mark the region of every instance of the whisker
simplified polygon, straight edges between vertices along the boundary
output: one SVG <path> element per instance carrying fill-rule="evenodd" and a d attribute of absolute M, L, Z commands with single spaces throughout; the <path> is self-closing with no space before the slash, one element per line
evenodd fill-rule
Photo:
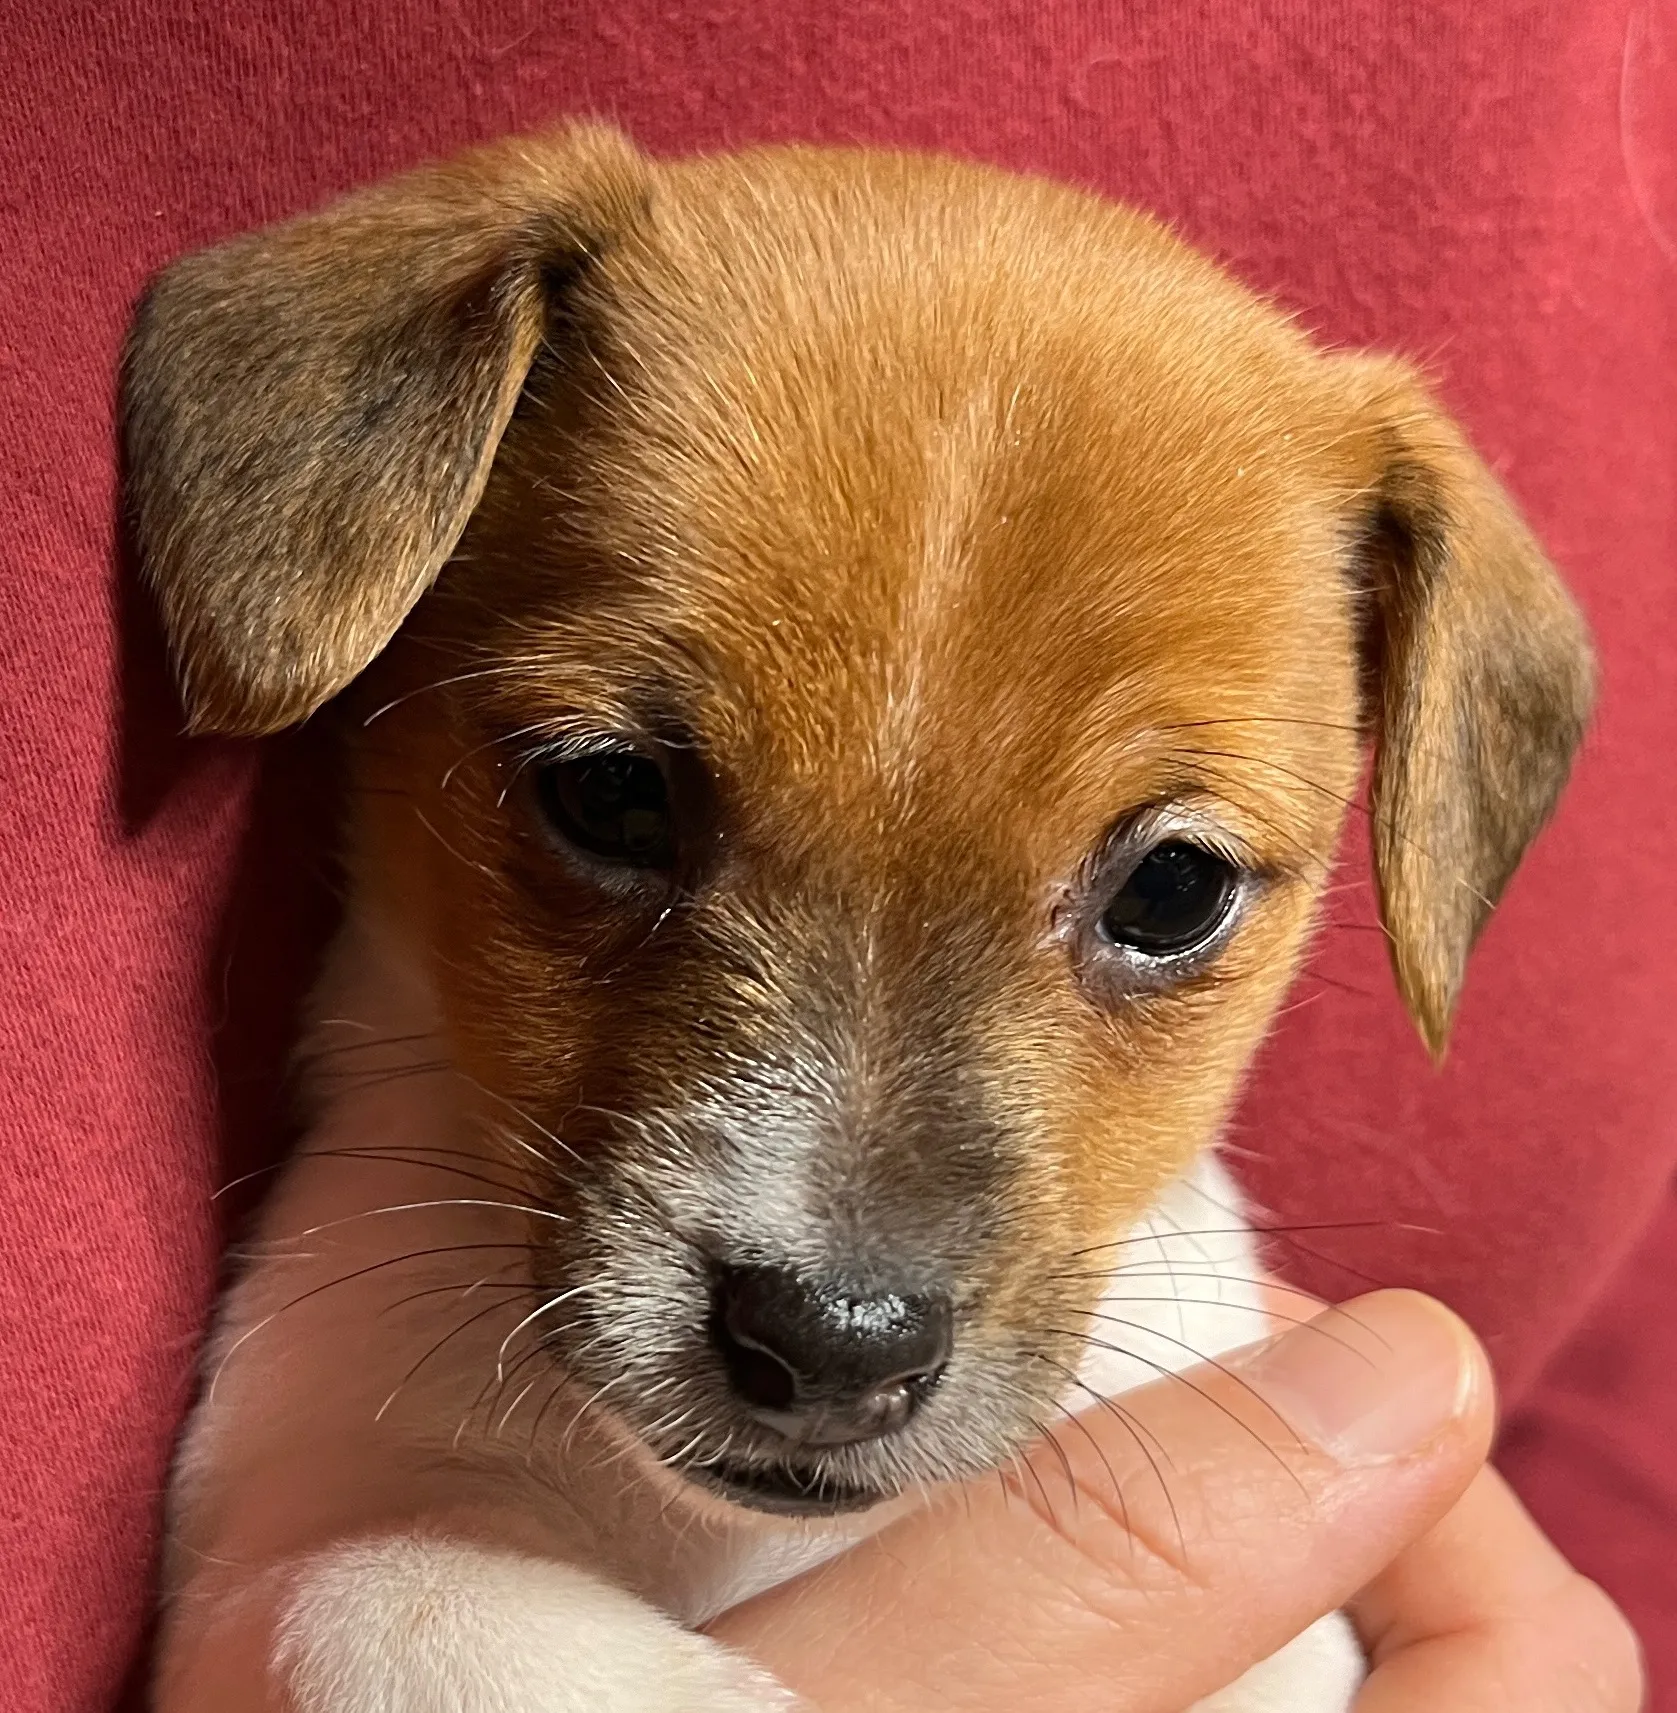
<path fill-rule="evenodd" d="M 1226 1302 L 1215 1299 L 1189 1298 L 1174 1295 L 1166 1297 L 1139 1297 L 1126 1295 L 1118 1298 L 1105 1298 L 1101 1300 L 1122 1303 L 1180 1303 L 1259 1314 L 1293 1327 L 1311 1330 L 1374 1366 L 1373 1360 L 1347 1341 L 1330 1332 L 1318 1322 L 1327 1315 L 1309 1318 L 1286 1315 L 1257 1304 Z M 1090 1310 L 1090 1318 L 1132 1327 L 1139 1324 L 1121 1317 Z"/>
<path fill-rule="evenodd" d="M 330 1086 L 339 1094 L 355 1093 L 421 1077 L 441 1075 L 452 1069 L 451 1061 L 444 1059 L 365 1069 L 348 1066 L 311 1070 L 307 1075 L 310 1082 Z"/>
<path fill-rule="evenodd" d="M 568 1217 L 552 1211 L 518 1203 L 507 1203 L 480 1198 L 445 1198 L 398 1204 L 364 1210 L 313 1226 L 298 1234 L 303 1239 L 365 1219 L 382 1215 L 454 1207 L 472 1207 L 519 1213 L 560 1223 L 570 1224 Z"/>
<path fill-rule="evenodd" d="M 548 663 L 540 659 L 506 661 L 432 681 L 396 696 L 365 717 L 361 723 L 364 730 L 396 708 L 420 696 L 467 682 L 493 677 L 532 676 L 540 672 Z"/>
<path fill-rule="evenodd" d="M 441 777 L 437 788 L 439 792 L 446 792 L 453 778 L 464 765 L 478 755 L 497 747 L 546 730 L 545 724 L 532 724 L 501 736 L 493 737 L 463 752 L 454 760 Z"/>
<path fill-rule="evenodd" d="M 493 1429 L 494 1438 L 499 1439 L 512 1416 L 529 1393 L 539 1382 L 541 1377 L 538 1373 L 532 1377 L 519 1392 Z"/>
<path fill-rule="evenodd" d="M 562 1437 L 558 1453 L 563 1458 L 567 1453 L 573 1436 L 582 1418 L 587 1411 L 597 1406 L 598 1402 L 614 1387 L 625 1382 L 630 1377 L 625 1373 L 621 1373 L 608 1380 L 586 1399 L 576 1412 Z"/>
<path fill-rule="evenodd" d="M 1323 1264 L 1332 1266 L 1367 1285 L 1382 1287 L 1385 1282 L 1345 1262 L 1324 1254 L 1292 1235 L 1292 1231 L 1303 1227 L 1275 1227 L 1272 1232 L 1263 1227 L 1253 1227 L 1261 1235 L 1278 1235 L 1293 1250 Z M 1389 1220 L 1369 1223 L 1383 1226 L 1388 1230 L 1439 1237 L 1443 1234 L 1433 1228 Z M 1229 1217 L 1237 1217 L 1237 1211 L 1212 1194 L 1200 1184 L 1196 1183 L 1190 1186 L 1202 1201 Z"/>
<path fill-rule="evenodd" d="M 514 1338 L 533 1322 L 569 1301 L 597 1287 L 597 1281 L 588 1281 L 573 1287 L 546 1301 L 511 1330 L 503 1340 L 497 1353 L 497 1375 L 503 1370 L 507 1350 Z"/>
<path fill-rule="evenodd" d="M 1138 1419 L 1084 1381 L 1074 1370 L 1041 1352 L 1031 1352 L 1033 1356 L 1057 1370 L 1074 1386 L 1092 1399 L 1125 1430 L 1147 1461 L 1169 1510 L 1179 1542 L 1184 1539 L 1179 1516 L 1165 1475 L 1147 1440 L 1154 1437 L 1149 1430 L 1145 1438 Z M 1128 1508 L 1119 1488 L 1123 1515 L 1128 1527 Z M 1164 1456 L 1164 1448 L 1160 1446 L 1160 1453 Z"/>
<path fill-rule="evenodd" d="M 485 1413 L 486 1425 L 491 1423 L 508 1387 L 522 1371 L 551 1353 L 550 1345 L 539 1338 L 503 1372 L 492 1373 L 480 1388 L 464 1419 L 467 1424 L 481 1408 Z M 537 1370 L 537 1379 L 543 1370 Z"/>
<path fill-rule="evenodd" d="M 1056 1398 L 1055 1406 L 1084 1437 L 1105 1471 L 1111 1488 L 1120 1510 L 1120 1519 L 1126 1534 L 1132 1533 L 1127 1497 L 1105 1451 L 1081 1417 Z"/>
<path fill-rule="evenodd" d="M 1281 724 L 1314 729 L 1330 730 L 1364 736 L 1363 728 L 1354 723 L 1336 722 L 1285 716 L 1246 715 L 1157 724 L 1153 729 L 1163 732 L 1198 729 L 1228 725 Z"/>
<path fill-rule="evenodd" d="M 1181 1279 L 1204 1282 L 1239 1284 L 1259 1289 L 1267 1289 L 1326 1307 L 1315 1294 L 1269 1277 L 1230 1273 L 1219 1270 L 1200 1270 L 1180 1264 L 1168 1269 L 1146 1260 L 1117 1267 L 1084 1272 L 1049 1274 L 1046 1279 L 1058 1282 L 1077 1282 L 1145 1279 L 1152 1278 L 1170 1281 Z"/>
<path fill-rule="evenodd" d="M 487 1275 L 463 1286 L 453 1283 L 428 1287 L 404 1296 L 386 1306 L 391 1311 L 433 1295 L 453 1294 L 463 1299 L 481 1291 L 494 1290 L 513 1292 L 532 1292 L 537 1288 L 527 1280 L 499 1280 Z"/>
<path fill-rule="evenodd" d="M 556 1373 L 554 1383 L 548 1397 L 538 1411 L 532 1424 L 526 1452 L 526 1460 L 527 1464 L 533 1459 L 537 1443 L 539 1439 L 542 1425 L 554 1403 L 566 1392 L 566 1378 Z"/>
<path fill-rule="evenodd" d="M 1299 979 L 1316 983 L 1328 988 L 1362 999 L 1367 1000 L 1373 997 L 1371 990 L 1361 985 L 1327 975 L 1316 968 L 1308 966 L 1300 972 Z"/>
<path fill-rule="evenodd" d="M 493 1302 L 470 1316 L 447 1333 L 434 1344 L 414 1363 L 379 1407 L 374 1417 L 375 1423 L 381 1421 L 404 1389 L 431 1360 L 456 1337 L 490 1315 L 501 1312 L 505 1307 L 504 1302 Z"/>
<path fill-rule="evenodd" d="M 1012 1466 L 1029 1476 L 1034 1484 L 1041 1500 L 1049 1522 L 1057 1533 L 1064 1533 L 1042 1479 L 1030 1457 L 1016 1454 Z"/>
<path fill-rule="evenodd" d="M 1220 1236 L 1245 1236 L 1248 1232 L 1260 1236 L 1287 1236 L 1298 1232 L 1350 1231 L 1391 1226 L 1391 1221 L 1368 1219 L 1356 1221 L 1323 1221 L 1274 1226 L 1258 1226 L 1245 1221 L 1238 1225 L 1194 1228 L 1172 1227 L 1167 1231 L 1129 1234 L 1121 1238 L 1068 1252 L 1065 1259 L 1073 1260 L 1091 1254 L 1117 1248 L 1172 1240 Z"/>
<path fill-rule="evenodd" d="M 587 1164 L 582 1155 L 572 1146 L 542 1124 L 507 1096 L 465 1073 L 461 1073 L 467 1082 L 486 1096 L 502 1105 L 519 1121 L 528 1125 L 540 1135 L 580 1164 Z M 507 1133 L 509 1140 L 519 1143 L 546 1166 L 551 1166 L 551 1161 L 538 1150 L 522 1139 Z"/>
<path fill-rule="evenodd" d="M 1268 757 L 1242 752 L 1185 747 L 1177 752 L 1213 759 L 1222 759 L 1268 768 L 1374 822 L 1380 819 L 1372 809 L 1357 799 L 1338 793 Z M 1402 842 L 1442 871 L 1449 879 L 1490 908 L 1492 902 L 1461 874 L 1443 862 L 1432 850 L 1387 820 L 1390 831 Z"/>
<path fill-rule="evenodd" d="M 1181 1383 L 1225 1416 L 1271 1455 L 1285 1470 L 1288 1466 L 1258 1431 L 1220 1400 L 1180 1372 L 1124 1346 L 1063 1328 L 1048 1327 L 1044 1330 L 1056 1336 L 1077 1339 L 1084 1343 L 1141 1363 L 1159 1373 L 1161 1377 Z M 1131 1323 L 1135 1328 L 1179 1347 L 1195 1357 L 1195 1361 L 1213 1369 L 1252 1397 L 1283 1429 L 1300 1451 L 1308 1451 L 1309 1447 L 1274 1406 L 1253 1387 L 1225 1364 L 1204 1355 L 1188 1343 L 1140 1323 Z M 1287 1470 L 1303 1492 L 1304 1484 L 1293 1470 Z"/>
<path fill-rule="evenodd" d="M 1043 1422 L 1034 1416 L 1027 1416 L 1028 1420 L 1040 1439 L 1046 1442 L 1055 1453 L 1064 1473 L 1074 1521 L 1079 1513 L 1078 1486 L 1069 1458 L 1064 1447 Z"/>
<path fill-rule="evenodd" d="M 698 1433 L 692 1438 L 678 1451 L 658 1459 L 664 1466 L 673 1470 L 682 1465 L 690 1452 L 703 1445 L 708 1430 L 702 1426 Z"/>
<path fill-rule="evenodd" d="M 380 1036 L 370 1039 L 327 1046 L 309 1046 L 292 1055 L 294 1063 L 307 1066 L 320 1059 L 335 1057 L 354 1052 L 364 1052 L 381 1048 L 411 1045 L 436 1038 L 436 1030 L 425 1030 L 390 1036 Z M 322 1019 L 316 1027 L 337 1027 L 366 1028 L 366 1025 L 347 1019 Z"/>
<path fill-rule="evenodd" d="M 493 882 L 499 882 L 500 876 L 485 864 L 463 854 L 450 843 L 426 815 L 418 803 L 410 804 L 414 815 L 426 829 L 449 854 L 466 866 L 485 876 Z"/>
<path fill-rule="evenodd" d="M 1354 921 L 1339 919 L 1327 919 L 1319 925 L 1322 932 L 1343 932 L 1375 934 L 1395 943 L 1395 937 L 1390 929 L 1381 921 Z"/>
<path fill-rule="evenodd" d="M 296 1161 L 307 1159 L 338 1159 L 379 1163 L 385 1162 L 446 1172 L 498 1189 L 515 1193 L 526 1186 L 507 1183 L 468 1169 L 432 1159 L 417 1157 L 422 1150 L 399 1151 L 395 1148 L 342 1149 L 305 1146 L 289 1159 L 271 1164 L 243 1174 L 217 1189 L 211 1199 L 217 1199 L 258 1178 L 281 1171 Z M 423 1152 L 449 1152 L 463 1158 L 479 1159 L 467 1150 L 423 1150 Z"/>
<path fill-rule="evenodd" d="M 385 1258 L 311 1288 L 261 1319 L 239 1336 L 222 1356 L 207 1389 L 207 1398 L 212 1401 L 221 1375 L 241 1347 L 282 1315 L 324 1292 L 390 1266 L 431 1256 L 487 1249 L 533 1249 L 531 1244 L 513 1242 L 485 1242 L 466 1244 L 444 1245 Z"/>

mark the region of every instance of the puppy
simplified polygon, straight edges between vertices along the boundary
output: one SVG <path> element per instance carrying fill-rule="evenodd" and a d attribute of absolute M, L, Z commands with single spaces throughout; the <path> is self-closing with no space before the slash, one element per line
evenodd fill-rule
<path fill-rule="evenodd" d="M 1590 652 L 1576 611 L 1506 497 L 1410 372 L 1388 360 L 1326 353 L 1150 220 L 1068 189 L 935 158 L 793 149 L 653 164 L 611 131 L 585 128 L 486 149 L 176 264 L 139 309 L 123 377 L 133 523 L 198 731 L 270 733 L 348 695 L 348 909 L 303 1052 L 312 1129 L 263 1215 L 253 1258 L 226 1301 L 173 1485 L 161 1713 L 765 1711 L 790 1696 L 693 1628 L 725 1605 L 844 1546 L 927 1486 L 1000 1466 L 1055 1413 L 1251 1338 L 1257 1253 L 1210 1146 L 1299 956 L 1369 739 L 1377 884 L 1401 992 L 1431 1048 L 1443 1049 L 1473 938 L 1561 788 L 1591 700 Z M 1361 1664 L 1335 1619 L 1218 1699 L 1221 1708 L 1323 1713 L 1347 1704 Z M 1176 1302 L 1169 1260 L 1194 1260 Z"/>

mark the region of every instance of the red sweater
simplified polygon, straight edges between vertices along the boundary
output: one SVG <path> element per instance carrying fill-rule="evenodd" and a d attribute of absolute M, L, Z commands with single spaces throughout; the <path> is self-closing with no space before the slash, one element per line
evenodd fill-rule
<path fill-rule="evenodd" d="M 1677 1222 L 1668 1200 L 1677 1128 L 1677 522 L 1677 4 L 1672 0 L 1384 0 L 571 0 L 0 0 L 0 522 L 0 1413 L 0 1682 L 12 1713 L 87 1713 L 111 1704 L 140 1638 L 167 1456 L 215 1270 L 214 1183 L 274 1144 L 278 1068 L 318 909 L 317 778 L 307 739 L 252 749 L 181 743 L 156 643 L 115 544 L 111 376 L 128 307 L 145 274 L 174 254 L 463 142 L 582 109 L 619 119 L 655 151 L 787 136 L 939 146 L 1076 179 L 1159 211 L 1326 337 L 1419 355 L 1569 574 L 1596 626 L 1606 669 L 1602 712 L 1560 816 L 1516 881 L 1474 964 L 1449 1069 L 1431 1071 L 1393 996 L 1357 838 L 1313 965 L 1259 1069 L 1233 1138 L 1252 1190 L 1280 1223 L 1348 1222 L 1276 1244 L 1276 1256 L 1306 1283 L 1346 1295 L 1368 1277 L 1441 1293 L 1488 1337 L 1515 1408 L 1508 1464 L 1542 1518 L 1639 1621 L 1655 1664 L 1657 1707 L 1677 1711 Z M 1544 1365 L 1595 1314 L 1558 1367 Z"/>

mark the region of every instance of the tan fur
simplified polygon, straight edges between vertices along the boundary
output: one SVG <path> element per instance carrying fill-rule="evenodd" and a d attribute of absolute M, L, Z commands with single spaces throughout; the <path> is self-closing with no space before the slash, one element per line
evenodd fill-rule
<path fill-rule="evenodd" d="M 1589 654 L 1576 612 L 1509 502 L 1414 378 L 1393 362 L 1329 355 L 1148 219 L 1067 189 L 927 157 L 791 149 L 657 165 L 597 131 L 492 149 L 178 266 L 143 310 L 126 367 L 137 526 L 199 727 L 257 733 L 297 720 L 358 677 L 354 887 L 426 949 L 453 1059 L 489 1098 L 564 1141 L 531 1191 L 568 1223 L 533 1230 L 539 1280 L 556 1287 L 609 1266 L 624 1194 L 680 1195 L 678 1162 L 645 1121 L 720 1101 L 745 1134 L 797 1133 L 823 1232 L 863 1256 L 928 1253 L 955 1270 L 976 1347 L 1011 1352 L 1029 1331 L 1048 1359 L 1070 1365 L 1100 1277 L 1076 1258 L 1141 1216 L 1214 1134 L 1299 958 L 1369 733 L 1376 744 L 1375 857 L 1400 986 L 1429 1045 L 1441 1050 L 1474 934 L 1558 794 L 1590 700 Z M 1241 929 L 1211 965 L 1155 991 L 1118 991 L 1090 947 L 1105 842 L 1139 812 L 1191 815 L 1263 880 Z M 673 892 L 612 891 L 559 860 L 538 831 L 525 787 L 540 746 L 596 732 L 635 737 L 667 754 L 690 845 Z M 612 1373 L 613 1348 L 580 1339 L 565 1355 L 591 1381 Z M 726 1152 L 711 1127 L 679 1157 L 701 1179 Z M 1030 1427 L 1028 1409 L 974 1436 L 994 1456 Z"/>

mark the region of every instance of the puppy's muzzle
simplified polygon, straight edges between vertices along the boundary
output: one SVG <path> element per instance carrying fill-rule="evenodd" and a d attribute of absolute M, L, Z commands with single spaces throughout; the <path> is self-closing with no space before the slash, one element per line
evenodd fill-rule
<path fill-rule="evenodd" d="M 841 1279 L 816 1279 L 773 1266 L 723 1268 L 716 1277 L 710 1331 L 732 1388 L 756 1421 L 800 1447 L 829 1448 L 877 1438 L 901 1428 L 936 1384 L 950 1356 L 953 1317 L 949 1299 L 939 1294 L 865 1290 Z"/>

